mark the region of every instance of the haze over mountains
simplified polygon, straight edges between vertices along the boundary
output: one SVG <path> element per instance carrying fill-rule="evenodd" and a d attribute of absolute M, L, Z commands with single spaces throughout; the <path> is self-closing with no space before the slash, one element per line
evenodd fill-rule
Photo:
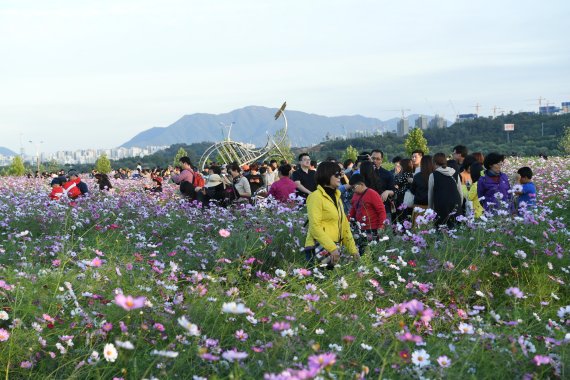
<path fill-rule="evenodd" d="M 273 119 L 277 109 L 258 106 L 249 106 L 219 115 L 200 113 L 186 115 L 167 127 L 156 127 L 143 131 L 120 146 L 127 147 L 142 147 L 154 145 L 169 145 L 179 143 L 191 143 L 207 141 L 220 141 L 227 135 L 228 127 L 233 121 L 230 138 L 235 141 L 250 143 L 260 147 L 266 144 L 268 135 L 274 135 L 277 130 L 283 128 L 284 122 L 282 118 L 276 121 Z M 321 142 L 325 136 L 346 135 L 356 131 L 395 131 L 397 122 L 401 118 L 395 118 L 384 121 L 358 115 L 329 117 L 297 111 L 286 111 L 288 122 L 288 134 L 293 146 L 308 146 Z M 418 115 L 410 115 L 408 119 L 412 127 Z M 429 121 L 434 117 L 428 116 Z"/>
<path fill-rule="evenodd" d="M 7 156 L 15 156 L 16 154 L 17 153 L 9 149 L 4 147 L 0 147 L 0 155 Z"/>

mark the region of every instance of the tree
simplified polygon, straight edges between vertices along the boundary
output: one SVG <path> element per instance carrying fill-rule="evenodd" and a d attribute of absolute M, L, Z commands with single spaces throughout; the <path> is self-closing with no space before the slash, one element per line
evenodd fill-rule
<path fill-rule="evenodd" d="M 110 161 L 105 153 L 103 153 L 97 160 L 95 164 L 95 169 L 100 173 L 107 174 L 111 172 L 112 170 Z"/>
<path fill-rule="evenodd" d="M 55 173 L 59 171 L 60 165 L 55 159 L 51 159 L 47 164 L 47 171 L 50 173 Z"/>
<path fill-rule="evenodd" d="M 13 159 L 11 164 L 7 172 L 11 175 L 18 176 L 22 176 L 24 175 L 26 171 L 23 160 L 20 156 L 15 156 Z"/>
<path fill-rule="evenodd" d="M 188 154 L 186 150 L 184 148 L 180 147 L 174 158 L 173 165 L 174 166 L 178 166 L 179 164 L 179 159 L 182 157 L 188 156 Z"/>
<path fill-rule="evenodd" d="M 284 159 L 291 163 L 294 159 L 294 155 L 291 150 L 291 143 L 289 138 L 286 133 L 285 128 L 282 128 L 277 131 L 273 137 L 273 141 L 277 144 L 269 151 L 269 158 L 278 160 L 280 159 Z"/>
<path fill-rule="evenodd" d="M 423 131 L 419 128 L 415 128 L 410 131 L 404 143 L 404 145 L 407 156 L 411 156 L 412 152 L 415 150 L 422 150 L 425 154 L 429 154 L 429 149 L 427 143 L 427 141 L 423 135 Z"/>
<path fill-rule="evenodd" d="M 358 156 L 358 152 L 356 148 L 355 148 L 351 145 L 349 145 L 344 152 L 342 156 L 341 161 L 343 162 L 349 159 L 350 159 L 354 162 L 356 161 Z"/>
<path fill-rule="evenodd" d="M 570 127 L 565 127 L 563 135 L 559 143 L 559 146 L 562 151 L 568 154 L 570 154 Z"/>

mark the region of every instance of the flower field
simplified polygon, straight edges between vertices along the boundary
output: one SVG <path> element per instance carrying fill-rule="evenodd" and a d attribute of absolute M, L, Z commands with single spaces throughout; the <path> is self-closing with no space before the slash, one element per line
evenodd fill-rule
<path fill-rule="evenodd" d="M 534 169 L 539 208 L 520 216 L 505 215 L 465 221 L 457 231 L 436 232 L 428 222 L 411 231 L 396 225 L 357 262 L 346 258 L 333 270 L 308 267 L 300 250 L 304 242 L 306 216 L 303 209 L 292 209 L 269 203 L 238 209 L 200 209 L 177 197 L 175 186 L 165 186 L 165 192 L 157 196 L 146 193 L 138 181 L 115 181 L 116 193 L 103 194 L 93 189 L 90 197 L 73 201 L 49 201 L 47 181 L 9 177 L 0 177 L 0 375 L 6 378 L 75 379 L 184 379 L 251 378 L 255 379 L 364 378 L 396 379 L 403 378 L 570 378 L 570 229 L 570 158 L 532 159 L 508 159 L 503 170 L 510 175 L 526 164 Z"/>

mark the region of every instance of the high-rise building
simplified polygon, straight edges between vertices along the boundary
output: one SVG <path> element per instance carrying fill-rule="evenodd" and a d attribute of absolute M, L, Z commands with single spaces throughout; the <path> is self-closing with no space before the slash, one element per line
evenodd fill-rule
<path fill-rule="evenodd" d="M 459 114 L 456 119 L 456 123 L 460 123 L 469 120 L 474 120 L 479 116 L 476 114 Z"/>
<path fill-rule="evenodd" d="M 562 102 L 561 105 L 561 112 L 566 114 L 569 113 L 570 113 L 570 102 Z"/>
<path fill-rule="evenodd" d="M 428 128 L 428 120 L 427 116 L 421 115 L 415 120 L 415 127 L 420 129 L 425 130 Z"/>
<path fill-rule="evenodd" d="M 429 128 L 437 128 L 442 129 L 447 127 L 447 120 L 437 114 L 436 114 L 434 118 L 429 122 Z"/>
<path fill-rule="evenodd" d="M 397 125 L 397 135 L 401 137 L 407 135 L 409 132 L 409 120 L 406 118 L 401 118 Z"/>
<path fill-rule="evenodd" d="M 539 107 L 539 114 L 546 115 L 551 115 L 561 111 L 561 109 L 555 106 L 543 106 Z"/>

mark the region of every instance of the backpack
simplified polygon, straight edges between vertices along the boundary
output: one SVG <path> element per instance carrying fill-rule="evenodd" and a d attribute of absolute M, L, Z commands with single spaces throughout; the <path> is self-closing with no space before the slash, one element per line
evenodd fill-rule
<path fill-rule="evenodd" d="M 193 179 L 192 184 L 194 187 L 198 187 L 203 188 L 205 185 L 205 180 L 201 173 L 197 171 L 194 171 L 193 174 Z"/>

